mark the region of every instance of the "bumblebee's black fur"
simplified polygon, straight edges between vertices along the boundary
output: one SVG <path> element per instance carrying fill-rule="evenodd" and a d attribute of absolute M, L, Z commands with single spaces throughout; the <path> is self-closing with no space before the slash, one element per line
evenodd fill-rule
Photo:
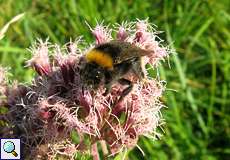
<path fill-rule="evenodd" d="M 112 70 L 101 66 L 94 62 L 88 62 L 82 67 L 81 71 L 81 75 L 82 79 L 87 86 L 91 86 L 92 88 L 97 89 L 101 83 L 102 84 L 107 88 L 104 94 L 104 95 L 108 94 L 110 91 L 111 87 L 114 83 L 118 82 L 122 85 L 128 85 L 128 87 L 123 90 L 122 94 L 119 99 L 119 101 L 121 100 L 132 90 L 133 86 L 132 82 L 128 80 L 123 78 L 126 73 L 131 72 L 135 73 L 138 77 L 138 78 L 143 79 L 144 75 L 142 66 L 141 61 L 141 57 L 145 55 L 146 53 L 147 52 L 127 42 L 119 41 L 112 41 L 107 43 L 99 45 L 94 48 L 96 50 L 104 53 L 108 55 L 112 58 L 113 62 L 113 68 Z"/>

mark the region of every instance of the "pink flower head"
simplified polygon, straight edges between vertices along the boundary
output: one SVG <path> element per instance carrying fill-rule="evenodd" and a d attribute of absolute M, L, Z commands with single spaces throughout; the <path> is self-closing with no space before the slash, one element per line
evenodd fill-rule
<path fill-rule="evenodd" d="M 133 27 L 131 23 L 126 22 L 122 22 L 122 24 L 120 25 L 118 24 L 116 28 L 117 28 L 117 29 L 116 33 L 117 32 L 116 36 L 117 40 L 126 41 L 128 41 L 128 39 L 133 29 Z"/>
<path fill-rule="evenodd" d="M 125 149 L 136 147 L 140 136 L 154 137 L 157 133 L 156 128 L 161 125 L 161 118 L 160 109 L 164 106 L 159 100 L 164 90 L 164 84 L 156 78 L 147 78 L 142 81 L 133 75 L 128 74 L 124 77 L 133 82 L 134 86 L 133 90 L 119 102 L 118 101 L 125 87 L 117 83 L 113 85 L 110 92 L 104 96 L 105 89 L 105 85 L 100 85 L 99 89 L 95 90 L 87 87 L 85 83 L 81 78 L 80 68 L 87 63 L 84 53 L 95 45 L 106 43 L 112 40 L 126 41 L 141 48 L 150 54 L 142 58 L 145 63 L 158 64 L 161 59 L 165 58 L 168 54 L 167 50 L 161 45 L 156 35 L 156 31 L 152 27 L 147 20 L 137 20 L 137 22 L 127 23 L 123 23 L 115 27 L 115 34 L 112 33 L 113 30 L 100 24 L 95 27 L 90 29 L 95 38 L 95 43 L 90 46 L 85 46 L 85 51 L 82 51 L 79 46 L 80 39 L 69 43 L 64 47 L 57 45 L 51 45 L 47 40 L 44 42 L 39 40 L 30 50 L 34 56 L 28 61 L 28 65 L 35 69 L 38 74 L 34 79 L 32 84 L 27 86 L 16 84 L 9 87 L 5 93 L 7 98 L 6 107 L 10 110 L 4 117 L 9 125 L 8 129 L 10 137 L 14 137 L 21 138 L 25 148 L 23 155 L 26 157 L 44 157 L 48 159 L 54 158 L 56 154 L 70 156 L 76 151 L 84 152 L 88 150 L 93 150 L 92 155 L 96 157 L 95 150 L 96 142 L 102 141 L 106 143 L 108 147 L 109 153 L 113 155 Z M 70 136 L 73 132 L 77 134 L 77 141 L 73 142 Z M 0 82 L 4 82 L 4 70 L 0 70 Z M 115 35 L 115 39 L 111 36 Z"/>
<path fill-rule="evenodd" d="M 51 67 L 49 62 L 49 58 L 48 54 L 49 50 L 49 46 L 48 39 L 44 42 L 42 40 L 38 39 L 38 43 L 36 43 L 29 49 L 33 55 L 33 57 L 29 60 L 27 62 L 27 66 L 31 66 L 32 67 L 36 70 L 39 75 L 48 75 L 51 71 Z"/>
<path fill-rule="evenodd" d="M 61 52 L 61 48 L 57 45 L 55 45 L 54 55 L 55 59 L 61 70 L 63 76 L 62 76 L 65 82 L 68 83 L 72 83 L 74 80 L 74 66 L 76 62 L 77 57 L 74 55 L 77 53 L 73 53 L 75 49 L 74 50 L 73 44 L 70 44 L 70 53 L 64 55 L 62 51 Z"/>
<path fill-rule="evenodd" d="M 6 75 L 6 69 L 1 67 L 0 68 L 0 84 L 3 84 L 5 81 L 6 77 L 5 73 Z"/>
<path fill-rule="evenodd" d="M 6 74 L 7 70 L 4 68 L 0 66 L 0 97 L 2 93 L 3 94 L 4 94 L 6 90 Z"/>
<path fill-rule="evenodd" d="M 100 44 L 108 42 L 112 39 L 111 34 L 112 30 L 107 27 L 109 26 L 103 26 L 103 23 L 99 24 L 98 23 L 94 29 L 93 30 L 90 26 L 90 29 L 93 35 L 95 36 L 96 40 L 96 44 Z"/>
<path fill-rule="evenodd" d="M 134 43 L 144 49 L 151 52 L 148 57 L 145 57 L 145 63 L 149 63 L 153 65 L 157 64 L 159 60 L 161 60 L 168 56 L 168 52 L 165 47 L 164 47 L 160 44 L 162 41 L 163 40 L 159 39 L 160 41 L 156 40 L 159 38 L 156 34 L 160 32 L 156 32 L 152 25 L 149 24 L 147 20 L 138 20 L 138 21 L 136 24 L 136 30 L 135 37 L 133 43 Z"/>

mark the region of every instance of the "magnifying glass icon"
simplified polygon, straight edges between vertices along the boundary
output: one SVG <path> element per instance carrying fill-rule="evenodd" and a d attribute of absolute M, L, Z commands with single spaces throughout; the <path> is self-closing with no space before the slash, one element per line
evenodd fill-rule
<path fill-rule="evenodd" d="M 18 155 L 15 150 L 15 146 L 13 142 L 9 141 L 6 141 L 3 145 L 3 150 L 8 153 L 10 153 L 14 156 L 17 157 Z"/>

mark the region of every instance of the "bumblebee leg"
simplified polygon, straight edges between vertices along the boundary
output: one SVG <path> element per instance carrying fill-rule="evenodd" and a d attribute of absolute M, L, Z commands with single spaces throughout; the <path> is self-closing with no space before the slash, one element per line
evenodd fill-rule
<path fill-rule="evenodd" d="M 132 82 L 126 79 L 122 78 L 123 79 L 119 79 L 118 82 L 122 85 L 128 85 L 128 87 L 123 90 L 121 95 L 119 99 L 118 98 L 118 103 L 123 100 L 124 97 L 130 93 L 133 87 L 133 86 Z"/>
<path fill-rule="evenodd" d="M 105 96 L 110 92 L 111 88 L 111 84 L 109 83 L 105 85 L 106 90 L 105 91 L 103 94 L 103 96 Z"/>
<path fill-rule="evenodd" d="M 105 96 L 110 92 L 111 88 L 113 82 L 112 77 L 110 72 L 106 72 L 105 75 L 104 79 L 105 77 L 105 87 L 106 89 L 104 93 L 103 92 L 103 96 Z"/>

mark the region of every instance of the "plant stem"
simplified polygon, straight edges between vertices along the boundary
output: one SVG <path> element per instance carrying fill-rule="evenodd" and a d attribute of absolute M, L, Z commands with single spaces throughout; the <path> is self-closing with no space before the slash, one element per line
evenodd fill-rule
<path fill-rule="evenodd" d="M 91 155 L 93 156 L 93 160 L 100 160 L 99 153 L 98 152 L 97 143 L 94 143 L 91 148 Z"/>

